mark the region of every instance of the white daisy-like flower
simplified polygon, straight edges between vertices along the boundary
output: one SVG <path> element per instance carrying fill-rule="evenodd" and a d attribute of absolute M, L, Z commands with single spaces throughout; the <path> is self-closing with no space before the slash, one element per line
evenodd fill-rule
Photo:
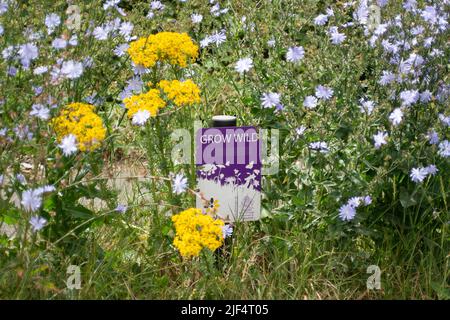
<path fill-rule="evenodd" d="M 318 99 L 314 96 L 310 95 L 310 96 L 305 97 L 305 99 L 303 103 L 303 105 L 305 108 L 312 109 L 316 107 L 318 102 Z"/>
<path fill-rule="evenodd" d="M 292 47 L 288 48 L 288 50 L 286 54 L 286 60 L 294 63 L 302 60 L 304 57 L 305 52 L 303 47 L 299 46 L 297 47 Z"/>
<path fill-rule="evenodd" d="M 438 154 L 443 157 L 446 158 L 450 157 L 450 142 L 447 140 L 443 140 L 443 141 L 439 143 L 438 147 L 439 149 Z"/>
<path fill-rule="evenodd" d="M 200 14 L 194 13 L 191 15 L 191 19 L 192 23 L 196 24 L 200 23 L 203 19 L 203 16 Z"/>
<path fill-rule="evenodd" d="M 32 216 L 29 221 L 32 227 L 32 231 L 35 232 L 39 231 L 43 228 L 44 228 L 47 223 L 47 221 L 45 218 L 38 216 Z"/>
<path fill-rule="evenodd" d="M 232 225 L 228 224 L 227 224 L 223 226 L 222 225 L 223 238 L 225 239 L 232 236 L 233 232 L 233 228 Z"/>
<path fill-rule="evenodd" d="M 35 104 L 32 106 L 32 110 L 30 113 L 31 116 L 34 116 L 42 120 L 48 120 L 50 117 L 50 109 L 46 108 L 44 105 L 40 104 Z"/>
<path fill-rule="evenodd" d="M 403 117 L 403 113 L 401 109 L 402 108 L 397 108 L 389 115 L 389 119 L 391 123 L 395 126 L 398 126 L 402 121 Z"/>
<path fill-rule="evenodd" d="M 25 211 L 31 212 L 35 212 L 36 211 L 41 207 L 42 203 L 42 194 L 36 190 L 34 189 L 29 189 L 24 191 L 23 190 L 21 204 Z"/>
<path fill-rule="evenodd" d="M 74 79 L 78 78 L 82 75 L 83 71 L 83 66 L 81 62 L 76 62 L 72 60 L 68 60 L 70 61 L 64 61 L 61 68 L 61 73 L 66 77 L 70 79 Z"/>
<path fill-rule="evenodd" d="M 122 204 L 118 204 L 116 208 L 115 207 L 115 211 L 123 214 L 127 211 L 128 207 L 126 205 Z"/>
<path fill-rule="evenodd" d="M 145 124 L 150 117 L 151 115 L 149 111 L 147 110 L 139 110 L 133 115 L 132 120 L 132 124 L 141 126 Z"/>
<path fill-rule="evenodd" d="M 328 15 L 324 14 L 319 14 L 314 20 L 314 24 L 317 25 L 322 26 L 326 24 L 328 20 Z"/>
<path fill-rule="evenodd" d="M 253 61 L 251 58 L 248 57 L 238 60 L 235 66 L 235 70 L 242 75 L 244 73 L 249 71 L 253 66 Z"/>
<path fill-rule="evenodd" d="M 262 107 L 265 108 L 270 108 L 280 105 L 280 99 L 281 97 L 279 93 L 269 92 L 267 93 L 263 93 L 262 97 L 261 98 Z"/>
<path fill-rule="evenodd" d="M 374 143 L 376 149 L 379 149 L 382 145 L 387 144 L 387 143 L 386 139 L 388 138 L 388 134 L 387 132 L 383 132 L 379 131 L 377 134 L 373 135 Z"/>
<path fill-rule="evenodd" d="M 40 75 L 46 73 L 48 71 L 48 67 L 46 66 L 38 66 L 40 67 L 36 67 L 33 71 L 33 74 L 36 75 Z"/>
<path fill-rule="evenodd" d="M 107 29 L 101 26 L 99 26 L 94 29 L 93 34 L 94 38 L 100 41 L 103 41 L 108 39 L 108 35 L 109 33 Z"/>
<path fill-rule="evenodd" d="M 188 186 L 188 183 L 187 178 L 183 175 L 178 173 L 172 181 L 172 188 L 174 193 L 179 194 L 184 193 Z"/>
<path fill-rule="evenodd" d="M 346 204 L 342 206 L 341 207 L 339 210 L 339 216 L 343 221 L 347 221 L 351 220 L 355 217 L 356 213 L 356 210 L 354 206 L 347 204 Z"/>
<path fill-rule="evenodd" d="M 58 146 L 62 149 L 64 157 L 65 156 L 69 156 L 73 154 L 78 151 L 76 139 L 75 135 L 71 134 L 64 136 L 63 138 Z"/>
<path fill-rule="evenodd" d="M 427 172 L 427 174 L 435 176 L 438 171 L 439 171 L 435 165 L 431 164 L 424 168 Z"/>
<path fill-rule="evenodd" d="M 316 88 L 315 95 L 317 98 L 325 100 L 329 100 L 333 95 L 333 89 L 322 85 L 318 85 Z"/>
<path fill-rule="evenodd" d="M 419 183 L 423 182 L 423 181 L 426 177 L 428 173 L 428 172 L 425 168 L 419 167 L 421 168 L 413 168 L 410 173 L 411 180 L 414 182 Z"/>

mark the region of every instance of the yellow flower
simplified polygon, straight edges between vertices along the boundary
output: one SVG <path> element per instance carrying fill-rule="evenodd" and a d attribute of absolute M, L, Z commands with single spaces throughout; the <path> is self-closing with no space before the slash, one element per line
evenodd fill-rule
<path fill-rule="evenodd" d="M 160 81 L 158 85 L 160 87 L 170 100 L 172 100 L 177 106 L 190 105 L 200 102 L 200 90 L 196 84 L 192 80 L 188 79 L 188 80 L 182 82 L 178 80 L 171 80 L 173 81 L 164 80 Z"/>
<path fill-rule="evenodd" d="M 131 42 L 128 52 L 132 60 L 135 64 L 141 65 L 147 68 L 152 67 L 159 61 L 165 62 L 182 67 L 186 67 L 188 62 L 194 62 L 198 55 L 198 46 L 194 44 L 191 38 L 185 33 L 162 32 L 147 37 L 143 37 L 135 41 Z"/>
<path fill-rule="evenodd" d="M 61 109 L 58 117 L 55 118 L 50 122 L 57 136 L 58 143 L 67 135 L 72 134 L 76 137 L 78 144 L 78 148 L 82 151 L 92 151 L 100 146 L 106 135 L 106 130 L 101 119 L 94 111 L 94 106 L 89 104 L 81 103 L 71 103 Z"/>
<path fill-rule="evenodd" d="M 220 247 L 224 242 L 222 228 L 225 223 L 221 220 L 213 219 L 211 216 L 203 214 L 200 209 L 190 208 L 172 217 L 172 220 L 175 226 L 176 235 L 173 243 L 183 257 L 188 257 L 198 256 L 202 249 L 206 248 L 213 251 Z"/>
<path fill-rule="evenodd" d="M 165 103 L 160 96 L 160 91 L 156 89 L 150 89 L 148 92 L 132 96 L 124 99 L 124 103 L 126 108 L 128 109 L 127 114 L 129 118 L 132 118 L 135 113 L 141 110 L 145 110 L 149 111 L 150 115 L 155 118 L 159 110 L 165 106 Z"/>

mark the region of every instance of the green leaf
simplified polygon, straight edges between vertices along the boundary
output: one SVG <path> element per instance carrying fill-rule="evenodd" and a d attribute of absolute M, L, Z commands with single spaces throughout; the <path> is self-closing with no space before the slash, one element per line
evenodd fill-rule
<path fill-rule="evenodd" d="M 405 188 L 401 188 L 400 191 L 400 199 L 401 205 L 405 208 L 407 208 L 413 206 L 417 204 L 417 202 L 414 198 L 413 195 L 410 195 Z"/>
<path fill-rule="evenodd" d="M 95 216 L 94 212 L 81 205 L 76 205 L 78 206 L 70 207 L 66 207 L 65 209 L 72 217 L 81 219 L 86 220 L 87 220 L 94 217 Z"/>

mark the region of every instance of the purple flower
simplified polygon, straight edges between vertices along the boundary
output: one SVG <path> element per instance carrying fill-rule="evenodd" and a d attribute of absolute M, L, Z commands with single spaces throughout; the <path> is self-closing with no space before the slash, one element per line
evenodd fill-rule
<path fill-rule="evenodd" d="M 261 98 L 262 107 L 265 108 L 271 108 L 280 105 L 280 95 L 279 93 L 269 92 L 267 93 L 263 93 L 262 97 Z"/>
<path fill-rule="evenodd" d="M 388 138 L 388 134 L 387 132 L 383 132 L 379 131 L 377 134 L 373 135 L 374 143 L 376 149 L 379 149 L 382 145 L 387 144 L 387 143 L 386 139 Z"/>
<path fill-rule="evenodd" d="M 315 96 L 311 96 L 311 95 L 306 97 L 303 103 L 303 105 L 305 108 L 312 109 L 316 107 L 318 102 L 318 100 Z"/>
<path fill-rule="evenodd" d="M 333 95 L 333 89 L 330 88 L 325 86 L 319 85 L 316 88 L 315 94 L 317 98 L 325 100 L 329 100 Z"/>
<path fill-rule="evenodd" d="M 122 204 L 118 204 L 116 208 L 115 207 L 115 211 L 120 213 L 123 214 L 127 211 L 128 207 L 126 205 Z"/>
<path fill-rule="evenodd" d="M 286 55 L 286 60 L 294 63 L 300 61 L 304 58 L 305 51 L 303 47 L 299 46 L 297 47 L 290 47 L 287 52 Z"/>
<path fill-rule="evenodd" d="M 343 221 L 347 221 L 351 220 L 355 217 L 356 213 L 356 208 L 351 205 L 347 204 L 342 206 L 341 207 L 339 210 L 339 216 Z"/>

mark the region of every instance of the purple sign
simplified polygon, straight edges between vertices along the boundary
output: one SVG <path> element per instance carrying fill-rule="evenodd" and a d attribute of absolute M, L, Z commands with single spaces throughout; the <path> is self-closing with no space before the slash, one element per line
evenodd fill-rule
<path fill-rule="evenodd" d="M 235 127 L 203 128 L 198 131 L 196 137 L 196 157 L 198 184 L 201 192 L 208 200 L 218 201 L 219 205 L 218 215 L 227 220 L 254 220 L 259 219 L 260 213 L 261 167 L 260 151 L 261 147 L 257 128 L 250 127 Z"/>

